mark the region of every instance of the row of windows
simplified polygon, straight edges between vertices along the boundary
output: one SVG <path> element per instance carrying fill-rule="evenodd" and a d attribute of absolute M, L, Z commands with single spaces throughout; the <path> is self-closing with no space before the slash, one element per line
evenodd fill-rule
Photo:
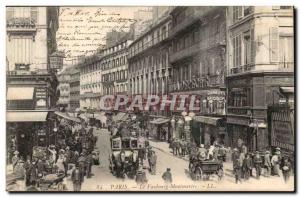
<path fill-rule="evenodd" d="M 115 72 L 106 74 L 103 75 L 103 81 L 107 82 L 111 81 L 120 80 L 126 80 L 127 78 L 127 70 L 123 70 Z"/>
<path fill-rule="evenodd" d="M 271 27 L 269 33 L 270 31 L 269 39 L 270 37 L 269 50 L 270 63 L 279 63 L 282 67 L 287 68 L 291 68 L 293 65 L 293 58 L 294 54 L 293 53 L 294 49 L 293 42 L 293 36 L 284 34 L 280 36 L 278 27 Z M 232 39 L 232 46 L 233 50 L 232 59 L 233 67 L 236 68 L 253 63 L 255 63 L 255 58 L 256 44 L 254 36 L 254 31 L 252 29 L 235 36 Z"/>
<path fill-rule="evenodd" d="M 159 28 L 155 31 L 148 35 L 146 35 L 139 41 L 135 43 L 130 47 L 129 51 L 129 55 L 132 56 L 133 56 L 148 48 L 157 43 L 167 38 L 168 36 L 169 31 L 170 27 L 170 22 L 169 22 Z"/>
<path fill-rule="evenodd" d="M 92 64 L 81 69 L 83 74 L 99 70 L 104 70 L 109 69 L 120 66 L 125 65 L 127 63 L 127 59 L 126 55 L 123 55 L 123 56 L 110 60 L 105 61 L 101 62 L 100 61 Z"/>
<path fill-rule="evenodd" d="M 164 49 L 166 50 L 158 51 L 157 50 L 157 54 L 148 56 L 143 56 L 143 58 L 136 61 L 129 65 L 129 72 L 132 73 L 134 73 L 140 70 L 147 68 L 155 68 L 153 67 L 159 68 L 160 65 L 162 66 L 160 68 L 166 68 L 169 63 L 168 53 L 168 49 Z"/>
<path fill-rule="evenodd" d="M 254 7 L 252 6 L 234 6 L 233 9 L 233 13 L 232 18 L 233 16 L 233 22 L 236 22 L 249 15 L 254 12 Z M 294 7 L 292 6 L 272 6 L 273 11 L 274 10 L 285 9 L 291 9 Z"/>
<path fill-rule="evenodd" d="M 9 20 L 13 18 L 30 18 L 35 22 L 37 22 L 38 11 L 37 7 L 7 7 L 6 10 L 6 14 L 7 20 Z"/>

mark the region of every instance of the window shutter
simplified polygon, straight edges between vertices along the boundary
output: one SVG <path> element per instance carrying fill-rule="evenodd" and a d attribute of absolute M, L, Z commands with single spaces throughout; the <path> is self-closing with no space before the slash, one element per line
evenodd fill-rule
<path fill-rule="evenodd" d="M 254 30 L 253 27 L 250 31 L 250 38 L 251 44 L 250 42 L 251 46 L 249 47 L 251 47 L 250 62 L 254 64 L 255 63 L 255 59 L 256 45 L 254 37 Z"/>
<path fill-rule="evenodd" d="M 276 27 L 271 27 L 270 30 L 270 44 L 269 48 L 270 54 L 270 62 L 278 62 L 279 40 L 278 28 Z"/>

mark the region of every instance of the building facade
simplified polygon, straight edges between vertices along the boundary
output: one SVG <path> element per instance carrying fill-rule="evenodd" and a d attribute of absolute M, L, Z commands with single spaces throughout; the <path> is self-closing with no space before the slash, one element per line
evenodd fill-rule
<path fill-rule="evenodd" d="M 103 51 L 103 55 L 104 55 L 101 63 L 102 73 L 103 95 L 116 94 L 127 94 L 127 85 L 128 67 L 128 63 L 127 59 L 128 49 L 129 45 L 133 42 L 130 40 L 125 40 L 127 41 L 120 42 L 109 48 L 108 48 Z"/>
<path fill-rule="evenodd" d="M 231 140 L 230 143 L 234 147 L 238 141 L 243 142 L 248 146 L 250 150 L 264 150 L 268 149 L 272 146 L 270 132 L 268 132 L 267 111 L 268 106 L 280 103 L 283 99 L 293 104 L 294 70 L 294 53 L 293 8 L 290 6 L 273 6 L 265 7 L 237 6 L 228 8 L 227 25 L 228 32 L 227 41 L 227 47 L 228 51 L 227 56 L 228 65 L 227 88 L 228 97 L 227 102 L 227 130 Z M 286 96 L 290 94 L 293 96 Z"/>
<path fill-rule="evenodd" d="M 197 144 L 199 143 L 209 145 L 216 141 L 220 141 L 224 142 L 227 138 L 225 130 L 225 83 L 226 63 L 225 59 L 226 45 L 226 7 L 209 7 L 205 6 L 197 7 L 182 7 L 180 6 L 173 9 L 171 13 L 172 19 L 172 27 L 170 30 L 169 36 L 172 42 L 172 49 L 169 56 L 169 61 L 172 68 L 171 80 L 168 85 L 168 89 L 171 94 L 177 94 L 196 95 L 199 101 L 200 110 L 195 112 L 197 115 L 192 122 L 192 133 Z M 180 115 L 175 112 L 173 115 Z"/>
<path fill-rule="evenodd" d="M 59 93 L 58 106 L 63 107 L 67 110 L 70 106 L 70 76 L 73 69 L 74 68 L 68 67 L 67 67 L 59 73 L 58 74 L 58 80 L 59 84 L 58 87 Z"/>
<path fill-rule="evenodd" d="M 87 57 L 80 63 L 79 62 L 80 74 L 80 109 L 88 109 L 90 108 L 95 109 L 99 109 L 100 107 L 100 99 L 103 91 L 102 82 L 101 59 L 103 55 L 101 51 L 91 56 Z"/>
<path fill-rule="evenodd" d="M 50 131 L 50 127 L 45 120 L 48 118 L 49 111 L 55 107 L 57 99 L 57 89 L 58 82 L 54 71 L 50 69 L 49 55 L 56 50 L 56 32 L 59 25 L 58 21 L 59 9 L 56 7 L 7 7 L 6 10 L 7 21 L 6 25 L 7 77 L 7 128 L 8 130 L 7 135 L 16 138 L 17 144 L 16 148 L 24 158 L 32 153 L 32 147 L 38 145 L 40 146 L 47 145 L 49 141 L 47 137 Z"/>
<path fill-rule="evenodd" d="M 74 68 L 70 73 L 70 80 L 69 84 L 70 88 L 70 110 L 72 111 L 76 111 L 76 109 L 80 108 L 80 71 L 78 67 L 74 66 Z"/>
<path fill-rule="evenodd" d="M 170 42 L 168 42 L 169 30 L 170 28 L 171 18 L 168 14 L 166 17 L 156 23 L 154 23 L 150 26 L 148 30 L 132 43 L 130 47 L 128 56 L 129 68 L 129 78 L 128 80 L 129 84 L 128 91 L 130 95 L 140 94 L 144 96 L 148 94 L 158 94 L 162 95 L 167 94 L 168 90 L 168 86 L 169 76 L 171 72 L 170 67 L 169 60 Z"/>

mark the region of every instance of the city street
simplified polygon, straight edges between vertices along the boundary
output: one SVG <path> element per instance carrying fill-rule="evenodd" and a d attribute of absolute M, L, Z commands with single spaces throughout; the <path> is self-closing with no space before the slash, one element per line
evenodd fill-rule
<path fill-rule="evenodd" d="M 285 185 L 282 177 L 272 177 L 270 178 L 262 177 L 258 180 L 252 178 L 247 182 L 237 184 L 234 182 L 234 178 L 230 169 L 232 165 L 230 162 L 224 164 L 225 168 L 225 177 L 219 182 L 217 176 L 212 176 L 209 181 L 193 181 L 188 175 L 188 160 L 179 157 L 173 156 L 167 148 L 167 143 L 163 142 L 150 142 L 157 154 L 157 170 L 156 175 L 151 175 L 146 169 L 148 183 L 138 187 L 135 181 L 127 178 L 125 180 L 119 179 L 112 175 L 109 170 L 109 155 L 111 151 L 109 139 L 110 135 L 106 129 L 99 130 L 95 130 L 94 135 L 98 137 L 96 148 L 100 151 L 100 166 L 93 166 L 92 171 L 94 175 L 91 179 L 86 179 L 82 185 L 82 191 L 125 191 L 158 190 L 162 191 L 173 190 L 181 190 L 183 189 L 191 191 L 222 191 L 226 190 L 237 191 L 243 190 L 254 191 L 269 191 L 267 190 L 289 191 L 293 190 L 293 178 L 292 176 L 289 183 Z M 167 167 L 171 168 L 171 171 L 173 179 L 173 184 L 167 187 L 161 177 Z M 69 176 L 66 180 L 68 190 L 72 190 L 73 186 Z M 148 166 L 146 161 L 144 166 Z"/>

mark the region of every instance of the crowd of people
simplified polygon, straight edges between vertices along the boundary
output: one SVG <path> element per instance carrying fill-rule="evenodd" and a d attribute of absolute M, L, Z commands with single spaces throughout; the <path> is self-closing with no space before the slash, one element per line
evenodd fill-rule
<path fill-rule="evenodd" d="M 32 155 L 28 155 L 25 162 L 24 162 L 22 157 L 19 156 L 19 152 L 15 151 L 12 160 L 13 169 L 14 173 L 22 175 L 25 180 L 25 185 L 28 189 L 32 189 L 36 190 L 43 189 L 43 183 L 49 181 L 50 178 L 54 182 L 57 180 L 63 181 L 64 178 L 70 176 L 73 183 L 73 187 L 74 191 L 80 191 L 81 185 L 86 175 L 86 178 L 91 178 L 92 174 L 92 165 L 99 164 L 99 151 L 94 150 L 97 139 L 93 134 L 93 127 L 89 128 L 84 123 L 81 127 L 71 128 L 68 126 L 61 125 L 57 130 L 57 136 L 56 134 L 55 144 L 52 144 L 47 147 L 35 147 Z M 46 185 L 46 189 L 50 185 Z"/>
<path fill-rule="evenodd" d="M 235 182 L 241 184 L 242 180 L 247 181 L 251 177 L 255 177 L 259 180 L 262 175 L 266 177 L 275 176 L 283 176 L 284 182 L 288 182 L 290 176 L 292 171 L 292 164 L 290 160 L 287 156 L 283 156 L 281 152 L 280 148 L 277 147 L 273 155 L 268 150 L 264 152 L 255 151 L 255 153 L 248 152 L 247 147 L 243 144 L 241 148 L 234 148 L 232 153 L 233 173 L 235 177 Z"/>

